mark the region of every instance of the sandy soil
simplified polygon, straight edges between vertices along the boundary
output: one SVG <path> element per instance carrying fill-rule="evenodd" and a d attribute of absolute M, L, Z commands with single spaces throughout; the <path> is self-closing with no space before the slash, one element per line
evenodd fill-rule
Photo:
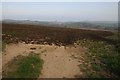
<path fill-rule="evenodd" d="M 38 77 L 43 78 L 74 78 L 76 74 L 77 75 L 82 75 L 82 73 L 79 67 L 77 66 L 82 63 L 78 61 L 79 60 L 70 56 L 74 56 L 73 55 L 76 57 L 78 56 L 75 56 L 76 54 L 80 54 L 84 53 L 85 50 L 82 48 L 78 46 L 76 47 L 69 47 L 59 46 L 61 47 L 53 45 L 52 46 L 48 45 L 44 45 L 28 44 L 20 43 L 18 44 L 13 44 L 7 45 L 5 51 L 2 56 L 3 60 L 3 65 L 1 66 L 5 67 L 5 65 L 15 57 L 19 55 L 23 55 L 24 56 L 28 55 L 29 52 L 41 53 L 41 57 L 44 61 L 42 72 L 42 74 Z M 35 50 L 31 50 L 31 48 L 35 48 Z"/>

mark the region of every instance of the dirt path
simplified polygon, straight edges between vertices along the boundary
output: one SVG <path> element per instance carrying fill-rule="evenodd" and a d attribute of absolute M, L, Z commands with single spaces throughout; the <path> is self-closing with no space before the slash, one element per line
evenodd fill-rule
<path fill-rule="evenodd" d="M 72 57 L 71 56 L 77 53 L 79 53 L 80 54 L 84 52 L 83 48 L 78 47 L 76 48 L 73 47 L 69 48 L 68 47 L 66 48 L 63 46 L 57 46 L 51 45 L 53 46 L 47 45 L 43 45 L 27 44 L 20 43 L 18 44 L 11 44 L 6 46 L 6 49 L 4 53 L 3 54 L 3 67 L 10 61 L 15 57 L 19 55 L 24 55 L 22 56 L 28 55 L 28 53 L 32 51 L 36 53 L 41 53 L 41 57 L 44 61 L 42 72 L 42 74 L 38 77 L 43 78 L 74 78 L 76 74 L 77 75 L 82 75 L 82 72 L 81 72 L 79 67 L 77 66 L 81 63 L 78 61 L 79 60 Z M 31 50 L 30 48 L 35 48 L 35 50 Z"/>

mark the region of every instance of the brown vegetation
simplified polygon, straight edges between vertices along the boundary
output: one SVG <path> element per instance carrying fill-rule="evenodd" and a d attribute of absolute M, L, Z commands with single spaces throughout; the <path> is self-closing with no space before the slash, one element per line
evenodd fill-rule
<path fill-rule="evenodd" d="M 16 43 L 21 42 L 30 43 L 35 44 L 33 43 L 40 44 L 49 44 L 51 45 L 53 43 L 57 45 L 66 45 L 71 44 L 75 41 L 82 39 L 87 39 L 100 41 L 99 40 L 105 41 L 109 41 L 104 37 L 112 35 L 113 33 L 109 31 L 91 30 L 77 29 L 67 28 L 53 27 L 55 28 L 51 27 L 43 26 L 34 25 L 18 24 L 8 24 L 4 23 L 2 24 L 3 28 L 2 27 L 3 31 L 3 41 L 5 41 L 7 43 Z"/>

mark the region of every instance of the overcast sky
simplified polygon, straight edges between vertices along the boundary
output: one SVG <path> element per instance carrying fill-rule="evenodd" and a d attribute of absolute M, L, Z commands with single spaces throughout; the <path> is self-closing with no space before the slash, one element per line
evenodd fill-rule
<path fill-rule="evenodd" d="M 117 21 L 118 17 L 118 3 L 116 2 L 3 2 L 2 5 L 2 17 L 3 19 L 7 19 L 24 20 L 31 20 L 48 21 L 87 21 Z"/>

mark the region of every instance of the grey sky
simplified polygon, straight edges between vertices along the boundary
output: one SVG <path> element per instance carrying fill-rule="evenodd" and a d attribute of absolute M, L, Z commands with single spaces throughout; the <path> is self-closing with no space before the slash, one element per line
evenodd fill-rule
<path fill-rule="evenodd" d="M 4 2 L 2 5 L 2 14 L 3 19 L 10 19 L 25 20 L 23 19 L 32 20 L 49 21 L 81 21 L 87 20 L 90 21 L 117 21 L 118 17 L 118 3 L 116 2 Z"/>

